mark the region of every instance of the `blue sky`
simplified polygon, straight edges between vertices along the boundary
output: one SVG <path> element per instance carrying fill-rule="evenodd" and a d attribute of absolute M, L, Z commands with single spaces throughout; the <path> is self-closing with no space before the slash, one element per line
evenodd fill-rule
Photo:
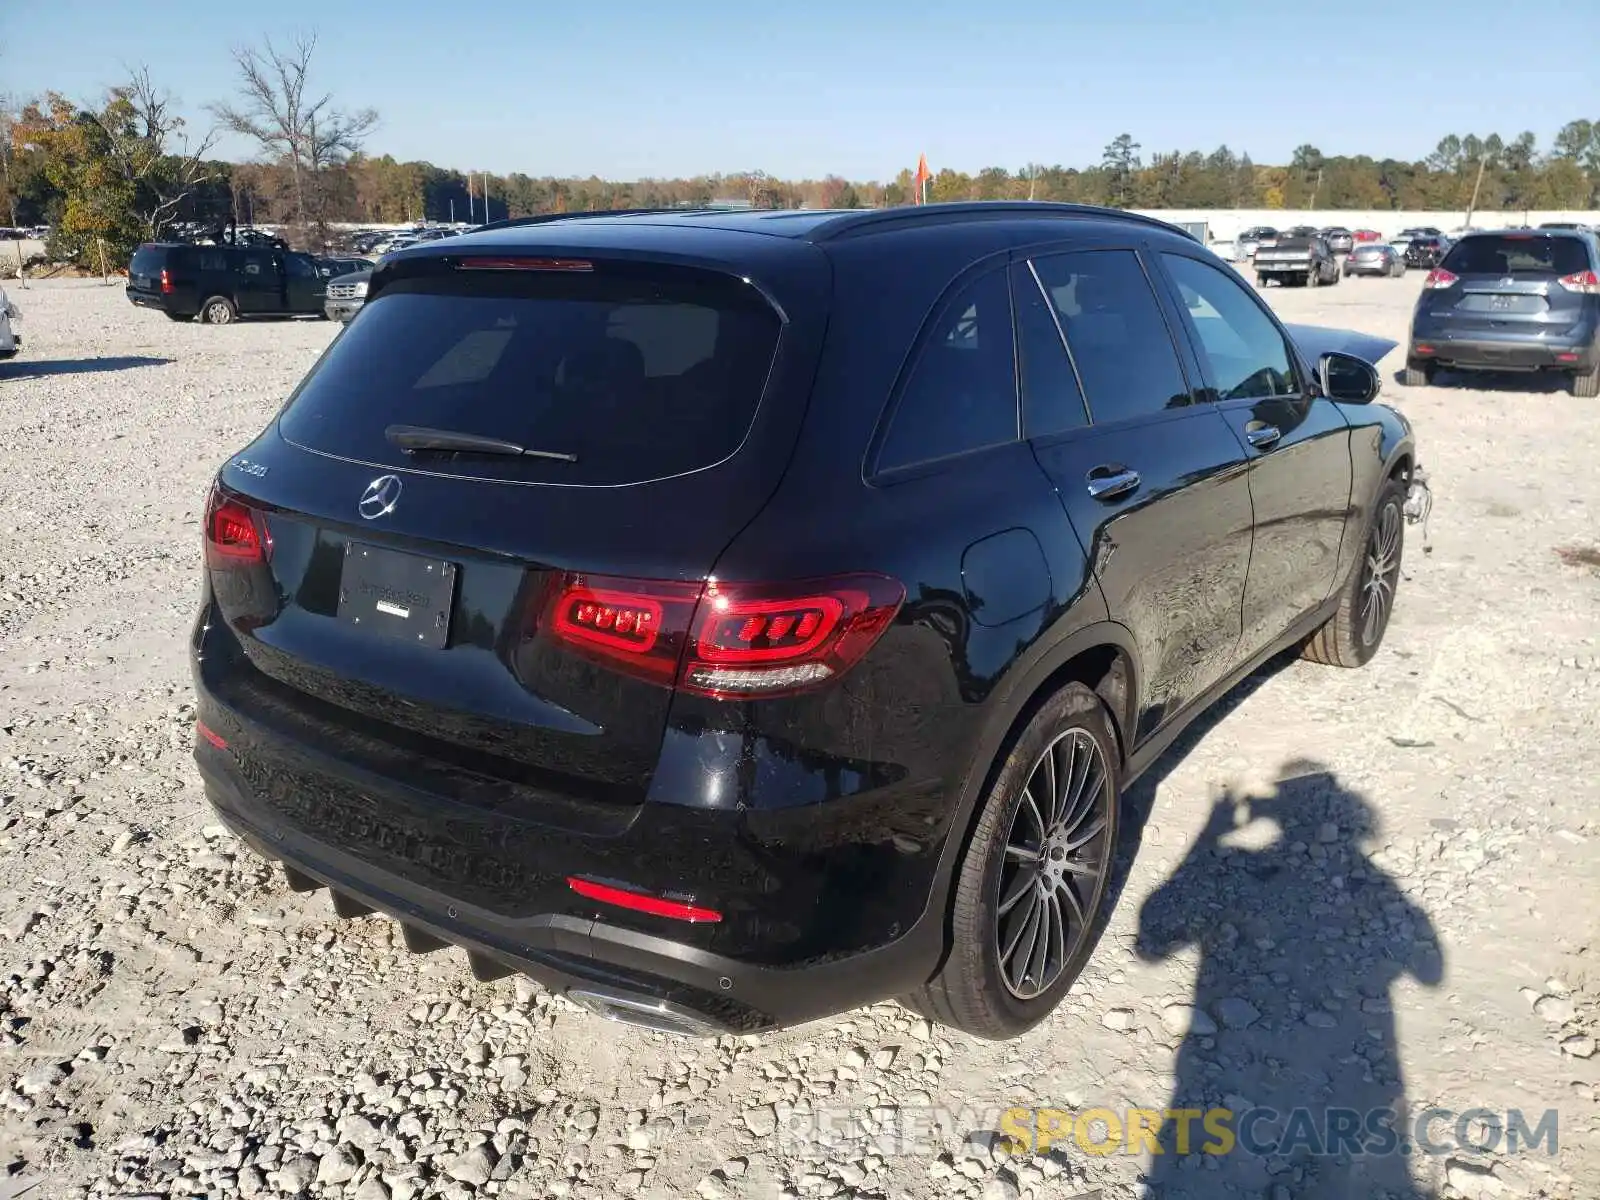
<path fill-rule="evenodd" d="M 1331 154 L 1368 151 L 1413 159 L 1427 154 L 1443 134 L 1535 131 L 1542 147 L 1569 118 L 1600 119 L 1600 87 L 1589 64 L 1600 41 L 1600 0 L 1542 0 L 1529 34 L 1517 34 L 1504 1 L 1126 0 L 1100 4 L 1029 0 L 1006 4 L 858 0 L 557 3 L 553 0 L 354 3 L 308 0 L 182 5 L 150 0 L 0 0 L 0 91 L 26 96 L 52 88 L 90 99 L 129 64 L 144 64 L 204 123 L 203 105 L 232 91 L 231 47 L 307 29 L 320 34 L 315 80 L 347 107 L 375 106 L 383 121 L 367 148 L 463 169 L 626 178 L 759 169 L 787 177 L 889 178 L 925 151 L 933 168 L 1096 163 L 1106 142 L 1125 130 L 1150 151 L 1229 146 L 1262 162 L 1283 162 L 1302 141 Z M 222 151 L 243 158 L 248 148 L 224 142 Z"/>

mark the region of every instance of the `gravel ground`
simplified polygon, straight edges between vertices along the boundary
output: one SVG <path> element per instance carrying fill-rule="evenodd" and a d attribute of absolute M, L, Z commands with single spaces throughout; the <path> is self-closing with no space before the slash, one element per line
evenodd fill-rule
<path fill-rule="evenodd" d="M 0 1123 L 0 1196 L 347 1196 L 936 1197 L 1211 1196 L 1600 1195 L 1599 1027 L 1600 573 L 1577 553 L 1600 538 L 1600 408 L 1519 381 L 1405 390 L 1386 359 L 1386 395 L 1413 418 L 1437 496 L 1428 555 L 1412 528 L 1396 620 L 1380 658 L 1360 673 L 1281 663 L 1246 682 L 1134 790 L 1135 836 L 1119 908 L 1087 973 L 1057 1016 L 1019 1042 L 992 1045 L 949 1034 L 889 1003 L 774 1036 L 694 1043 L 608 1026 L 524 981 L 477 984 L 456 952 L 411 957 L 385 920 L 334 921 L 325 893 L 302 897 L 213 823 L 193 771 L 185 639 L 197 593 L 200 502 L 214 467 L 261 427 L 334 333 L 315 320 L 205 329 L 129 308 L 119 289 L 84 280 L 17 289 L 27 349 L 0 376 Z M 1557 1152 L 1454 1147 L 1454 1116 L 1431 1126 L 1445 1152 L 1379 1156 L 1229 1153 L 1086 1153 L 1073 1138 L 1008 1155 L 992 1135 L 1018 1132 L 1014 1109 L 1367 1107 L 1395 1105 L 1558 1115 Z M 1284 316 L 1403 337 L 1418 279 L 1266 292 Z M 828 1138 L 847 1116 L 868 1136 Z"/>

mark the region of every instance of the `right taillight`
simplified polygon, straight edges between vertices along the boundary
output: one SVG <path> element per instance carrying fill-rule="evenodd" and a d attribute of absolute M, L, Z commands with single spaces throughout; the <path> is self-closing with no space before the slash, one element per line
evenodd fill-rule
<path fill-rule="evenodd" d="M 1458 276 L 1442 268 L 1434 268 L 1428 273 L 1423 282 L 1424 289 L 1441 289 L 1450 287 L 1458 281 Z"/>
<path fill-rule="evenodd" d="M 765 585 L 711 582 L 697 608 L 689 651 L 678 681 L 687 690 L 721 698 L 760 696 L 806 689 L 835 679 L 861 659 L 892 622 L 904 598 L 904 586 L 886 577 L 861 573 L 802 585 Z"/>
<path fill-rule="evenodd" d="M 175 288 L 168 269 L 162 269 L 160 273 L 160 291 L 164 294 L 171 294 Z"/>
<path fill-rule="evenodd" d="M 905 596 L 902 584 L 881 575 L 854 574 L 795 584 L 748 584 L 712 580 L 704 584 L 626 580 L 569 573 L 556 577 L 540 621 L 546 634 L 582 653 L 641 679 L 720 699 L 750 698 L 791 693 L 826 684 L 860 661 L 893 620 Z"/>
<path fill-rule="evenodd" d="M 271 544 L 260 516 L 245 504 L 214 486 L 208 500 L 205 521 L 205 551 L 207 566 L 218 569 L 264 563 L 267 559 Z"/>
<path fill-rule="evenodd" d="M 1562 287 L 1570 291 L 1591 295 L 1600 294 L 1600 278 L 1593 269 L 1561 277 L 1557 281 Z"/>

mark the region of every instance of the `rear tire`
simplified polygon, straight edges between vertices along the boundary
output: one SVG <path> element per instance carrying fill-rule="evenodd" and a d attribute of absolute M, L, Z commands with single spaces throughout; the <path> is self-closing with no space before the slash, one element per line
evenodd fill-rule
<path fill-rule="evenodd" d="M 937 975 L 901 1002 L 935 1021 L 978 1037 L 997 1040 L 1017 1036 L 1045 1019 L 1057 1006 L 1090 957 L 1101 932 L 1119 828 L 1120 780 L 1116 738 L 1104 702 L 1083 684 L 1071 682 L 1044 701 L 1015 740 L 987 790 L 953 887 L 950 949 Z"/>
<path fill-rule="evenodd" d="M 1418 367 L 1408 363 L 1401 372 L 1401 381 L 1403 385 L 1411 387 L 1422 387 L 1432 385 L 1435 369 L 1431 364 Z"/>
<path fill-rule="evenodd" d="M 1389 622 L 1400 576 L 1404 542 L 1404 519 L 1405 484 L 1399 479 L 1389 478 L 1380 489 L 1359 552 L 1342 587 L 1336 612 L 1302 647 L 1302 656 L 1313 662 L 1348 668 L 1362 667 L 1370 661 L 1380 647 Z"/>
<path fill-rule="evenodd" d="M 1590 372 L 1574 374 L 1571 383 L 1571 394 L 1576 397 L 1587 398 L 1600 397 L 1600 366 Z"/>
<path fill-rule="evenodd" d="M 238 315 L 236 308 L 232 301 L 222 296 L 213 296 L 205 301 L 201 307 L 200 315 L 202 322 L 213 325 L 225 325 L 234 323 Z"/>

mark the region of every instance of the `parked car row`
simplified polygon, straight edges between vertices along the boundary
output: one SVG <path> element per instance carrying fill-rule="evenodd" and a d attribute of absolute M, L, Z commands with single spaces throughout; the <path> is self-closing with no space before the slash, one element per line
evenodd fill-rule
<path fill-rule="evenodd" d="M 473 227 L 463 224 L 424 224 L 401 230 L 383 229 L 360 230 L 343 237 L 344 244 L 359 254 L 382 254 L 405 248 L 409 246 L 451 237 L 468 231 Z"/>
<path fill-rule="evenodd" d="M 47 225 L 38 225 L 29 227 L 22 227 L 0 226 L 0 240 L 10 240 L 14 241 L 27 240 L 45 241 L 50 237 L 51 227 Z"/>

